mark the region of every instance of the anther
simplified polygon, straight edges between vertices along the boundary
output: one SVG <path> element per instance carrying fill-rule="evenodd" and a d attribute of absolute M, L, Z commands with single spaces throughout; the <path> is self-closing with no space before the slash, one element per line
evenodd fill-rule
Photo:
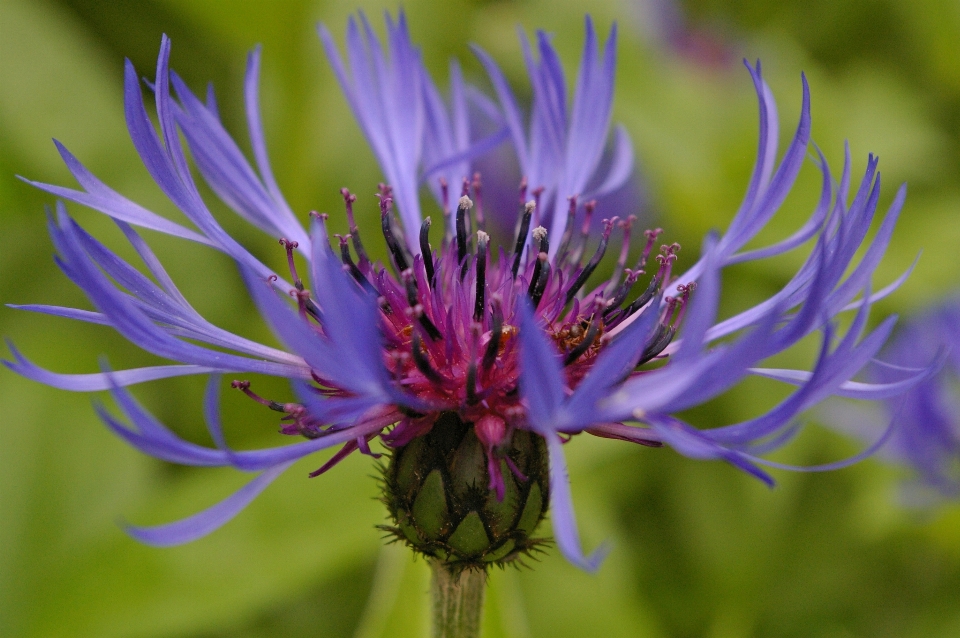
<path fill-rule="evenodd" d="M 461 270 L 460 277 L 462 281 L 465 274 L 466 267 L 465 260 L 468 248 L 467 243 L 468 238 L 467 233 L 467 216 L 469 211 L 473 206 L 473 201 L 466 195 L 462 195 L 458 202 L 458 207 L 456 215 L 456 225 L 457 263 L 461 265 Z M 465 186 L 469 183 L 465 181 Z"/>
<path fill-rule="evenodd" d="M 240 390 L 250 398 L 272 410 L 283 413 L 288 413 L 284 405 L 277 402 L 266 399 L 258 395 L 251 390 L 250 389 L 250 382 L 245 380 L 235 380 L 230 383 L 232 388 Z"/>
<path fill-rule="evenodd" d="M 568 289 L 566 294 L 565 305 L 569 303 L 594 271 L 604 255 L 613 227 L 618 219 L 616 217 L 611 220 L 604 220 L 604 231 L 596 251 L 594 255 L 585 267 L 581 271 Z"/>
<path fill-rule="evenodd" d="M 537 226 L 531 233 L 533 239 L 538 253 L 549 253 L 548 232 L 546 228 L 542 226 Z"/>
<path fill-rule="evenodd" d="M 511 270 L 513 279 L 516 279 L 519 271 L 520 263 L 531 221 L 536 205 L 534 201 L 528 201 L 523 206 L 523 210 L 514 251 L 514 259 Z"/>
<path fill-rule="evenodd" d="M 613 296 L 607 303 L 607 308 L 604 312 L 604 318 L 607 319 L 617 311 L 626 298 L 639 276 L 644 271 L 638 270 L 625 269 L 627 275 L 623 283 L 617 289 Z"/>
<path fill-rule="evenodd" d="M 412 335 L 411 350 L 414 363 L 417 368 L 427 379 L 436 384 L 441 384 L 444 380 L 438 371 L 433 368 L 423 347 L 422 340 L 418 331 L 415 327 Z M 414 314 L 423 317 L 421 308 L 418 314 L 415 308 Z"/>
<path fill-rule="evenodd" d="M 661 318 L 653 337 L 650 341 L 649 345 L 645 348 L 637 365 L 641 365 L 651 360 L 660 354 L 672 340 L 675 335 L 676 330 L 672 320 L 678 301 L 676 297 L 668 297 L 665 301 L 665 307 L 661 314 Z"/>
<path fill-rule="evenodd" d="M 538 308 L 550 278 L 551 268 L 546 251 L 538 254 L 537 261 L 534 272 L 534 278 L 528 291 L 529 296 L 534 309 Z"/>
<path fill-rule="evenodd" d="M 622 315 L 619 319 L 623 319 L 631 315 L 648 303 L 659 291 L 663 283 L 668 282 L 671 272 L 672 264 L 676 259 L 676 255 L 671 249 L 669 254 L 661 255 L 657 255 L 655 258 L 660 265 L 657 272 L 651 280 L 646 290 L 623 311 Z M 670 249 L 669 246 L 664 246 L 663 249 Z"/>
<path fill-rule="evenodd" d="M 334 236 L 338 238 L 340 250 L 341 259 L 345 267 L 354 279 L 366 290 L 376 295 L 377 293 L 374 287 L 364 275 L 353 261 L 349 250 L 348 241 L 351 235 L 342 236 L 338 234 Z"/>
<path fill-rule="evenodd" d="M 381 224 L 382 230 L 385 240 L 393 258 L 394 265 L 398 273 L 405 271 L 410 267 L 403 251 L 393 232 L 392 216 L 390 214 L 390 210 L 392 206 L 392 199 L 381 192 L 378 196 L 380 200 L 381 218 Z M 381 184 L 382 192 L 388 188 Z"/>
<path fill-rule="evenodd" d="M 476 322 L 482 323 L 485 305 L 486 269 L 487 249 L 489 240 L 489 236 L 485 231 L 477 231 L 476 279 L 476 283 L 475 304 L 473 317 Z"/>
<path fill-rule="evenodd" d="M 532 296 L 540 277 L 541 271 L 546 260 L 545 253 L 537 253 L 537 260 L 535 263 L 534 268 L 528 287 L 527 293 L 532 301 Z"/>
<path fill-rule="evenodd" d="M 431 288 L 435 288 L 435 273 L 432 249 L 429 242 L 429 232 L 431 225 L 431 217 L 426 217 L 422 224 L 419 237 L 421 253 L 424 263 L 424 267 L 428 282 Z"/>

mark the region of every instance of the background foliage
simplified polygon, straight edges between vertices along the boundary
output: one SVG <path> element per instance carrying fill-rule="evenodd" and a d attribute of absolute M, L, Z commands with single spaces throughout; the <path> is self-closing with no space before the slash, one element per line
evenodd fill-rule
<path fill-rule="evenodd" d="M 691 0 L 682 8 L 701 47 L 673 48 L 662 37 L 662 0 L 531 0 L 527 1 L 411 0 L 404 5 L 429 66 L 444 77 L 448 57 L 460 56 L 470 77 L 481 78 L 467 45 L 477 41 L 500 61 L 517 87 L 525 87 L 514 26 L 551 30 L 572 72 L 582 40 L 582 14 L 589 10 L 603 28 L 616 19 L 621 29 L 615 117 L 633 133 L 647 190 L 646 215 L 684 245 L 685 260 L 694 257 L 705 230 L 724 227 L 739 204 L 755 154 L 757 106 L 739 57 L 761 58 L 780 107 L 784 140 L 796 123 L 802 69 L 812 83 L 814 139 L 838 171 L 846 138 L 861 171 L 868 151 L 880 154 L 887 204 L 899 182 L 910 181 L 908 206 L 877 284 L 893 279 L 925 248 L 913 279 L 874 313 L 910 313 L 960 284 L 956 253 L 960 238 L 960 6 L 955 0 L 736 0 Z M 159 550 L 138 545 L 123 533 L 119 522 L 158 523 L 191 513 L 234 490 L 244 478 L 231 470 L 188 470 L 143 457 L 106 432 L 90 408 L 90 397 L 47 389 L 0 369 L 0 634 L 5 636 L 364 637 L 425 635 L 426 567 L 393 546 L 383 549 L 375 525 L 383 520 L 369 458 L 352 458 L 319 480 L 305 479 L 318 460 L 300 463 L 223 530 L 188 546 Z M 780 474 L 774 491 L 722 464 L 692 462 L 665 450 L 634 449 L 611 441 L 579 440 L 569 447 L 575 502 L 588 545 L 610 538 L 616 547 L 597 576 L 584 575 L 552 551 L 534 569 L 493 573 L 485 631 L 491 638 L 614 636 L 928 637 L 960 635 L 960 508 L 955 503 L 923 511 L 903 507 L 896 485 L 903 472 L 872 461 L 830 475 Z M 42 210 L 52 199 L 14 179 L 16 174 L 54 183 L 73 183 L 48 139 L 54 135 L 111 186 L 164 214 L 178 214 L 150 181 L 126 136 L 122 110 L 122 58 L 128 55 L 143 75 L 151 75 L 162 31 L 173 37 L 173 65 L 196 91 L 213 79 L 226 123 L 244 139 L 240 92 L 246 50 L 264 44 L 263 105 L 274 170 L 295 211 L 340 210 L 338 187 L 371 194 L 379 173 L 324 60 L 313 26 L 321 18 L 340 34 L 348 14 L 362 5 L 379 25 L 380 3 L 367 1 L 3 0 L 0 4 L 0 302 L 87 304 L 54 266 Z M 1 308 L 0 331 L 37 362 L 64 371 L 95 371 L 102 355 L 116 368 L 152 361 L 107 330 Z M 221 255 L 160 237 L 150 237 L 173 276 L 200 310 L 218 324 L 256 338 L 271 339 L 245 297 L 233 266 Z M 177 431 L 203 443 L 199 380 L 172 380 L 139 387 L 136 395 Z M 770 264 L 740 267 L 725 278 L 727 313 L 781 285 L 802 257 L 796 254 Z M 688 416 L 709 427 L 745 418 L 783 394 L 780 388 L 758 382 Z M 232 444 L 275 444 L 275 420 L 239 395 L 226 394 L 225 409 Z M 852 453 L 857 447 L 815 426 L 778 459 L 815 464 Z M 768 236 L 783 236 L 797 226 L 815 203 L 819 179 L 811 163 Z M 259 255 L 282 268 L 275 243 L 222 216 L 229 229 Z M 117 237 L 106 218 L 71 206 L 81 222 L 104 238 Z M 288 397 L 284 385 L 257 379 L 265 394 Z M 800 350 L 789 363 L 804 364 L 811 352 Z"/>

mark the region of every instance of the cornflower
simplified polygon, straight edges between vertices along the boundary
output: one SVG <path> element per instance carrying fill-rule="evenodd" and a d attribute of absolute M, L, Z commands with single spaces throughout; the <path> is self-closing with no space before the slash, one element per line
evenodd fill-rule
<path fill-rule="evenodd" d="M 446 569 L 475 571 L 516 560 L 544 542 L 533 533 L 550 508 L 555 543 L 567 559 L 583 569 L 595 570 L 607 549 L 584 553 L 578 536 L 562 444 L 581 433 L 656 447 L 668 445 L 692 459 L 721 459 L 772 485 L 766 466 L 787 467 L 760 457 L 790 440 L 799 413 L 827 397 L 887 398 L 929 376 L 929 369 L 901 371 L 897 379 L 871 383 L 851 381 L 883 347 L 896 318 L 889 317 L 867 331 L 870 304 L 896 289 L 906 276 L 871 294 L 868 281 L 887 248 L 906 193 L 901 186 L 872 241 L 865 241 L 881 195 L 877 160 L 872 154 L 852 200 L 849 150 L 838 182 L 818 150 L 815 162 L 823 175 L 820 197 L 808 221 L 792 235 L 770 246 L 743 250 L 777 211 L 794 182 L 810 144 L 810 94 L 804 77 L 800 123 L 779 163 L 777 110 L 758 63 L 746 65 L 758 98 L 760 118 L 758 157 L 742 204 L 725 233 L 706 236 L 699 260 L 683 274 L 673 272 L 680 245 L 661 241 L 660 228 L 637 233 L 629 211 L 603 211 L 595 200 L 628 182 L 634 163 L 629 138 L 622 128 L 610 133 L 616 34 L 613 27 L 602 50 L 590 19 L 573 98 L 568 108 L 565 76 L 547 34 L 522 43 L 534 96 L 527 116 L 489 55 L 474 48 L 495 92 L 492 99 L 466 83 L 453 65 L 449 103 L 444 101 L 421 61 L 402 16 L 388 19 L 385 48 L 363 16 L 347 25 L 347 65 L 324 25 L 320 37 L 343 91 L 386 177 L 377 194 L 387 264 L 370 259 L 353 213 L 357 197 L 343 189 L 349 233 L 330 238 L 326 215 L 312 214 L 308 228 L 286 202 L 270 169 L 259 111 L 259 48 L 248 57 L 245 96 L 252 165 L 223 127 L 212 95 L 201 101 L 169 67 L 170 41 L 163 37 L 153 85 L 159 133 L 146 112 L 137 72 L 126 62 L 124 100 L 130 136 L 152 178 L 195 227 L 174 223 L 120 195 L 93 175 L 61 143 L 56 146 L 81 189 L 26 181 L 61 198 L 98 210 L 116 220 L 149 277 L 81 228 L 59 201 L 48 225 L 62 271 L 87 294 L 96 311 L 30 304 L 18 308 L 110 326 L 140 348 L 175 363 L 87 374 L 62 374 L 40 368 L 11 346 L 9 369 L 42 383 L 73 391 L 109 391 L 127 422 L 97 404 L 105 425 L 137 449 L 164 461 L 197 466 L 230 466 L 259 475 L 228 499 L 184 520 L 155 527 L 128 527 L 135 539 L 161 546 L 188 542 L 223 526 L 297 459 L 331 447 L 341 448 L 310 476 L 320 475 L 354 452 L 376 456 L 370 445 L 377 437 L 390 452 L 383 480 L 391 534 Z M 254 303 L 287 349 L 259 344 L 209 323 L 189 304 L 134 226 L 164 233 L 220 251 L 233 259 Z M 289 378 L 298 400 L 279 402 L 259 396 L 245 379 L 230 384 L 280 416 L 280 432 L 302 441 L 263 450 L 231 450 L 224 438 L 219 410 L 222 376 L 254 373 Z M 134 384 L 183 375 L 209 375 L 203 410 L 214 448 L 182 440 L 139 405 L 126 388 Z M 718 322 L 722 268 L 780 255 L 810 241 L 815 246 L 789 282 L 769 299 Z M 517 192 L 515 236 L 497 250 L 487 230 L 480 177 L 471 173 L 474 160 L 501 143 L 510 143 L 524 175 Z M 775 378 L 798 387 L 781 402 L 756 418 L 714 429 L 698 429 L 675 415 L 722 394 L 749 375 Z M 199 194 L 187 155 L 215 194 L 240 216 L 276 239 L 287 255 L 290 280 L 266 266 L 222 229 Z M 759 365 L 814 332 L 823 333 L 819 352 L 811 370 L 773 370 Z M 445 233 L 431 239 L 432 219 L 421 217 L 420 187 L 430 189 L 444 217 Z M 609 278 L 594 277 L 611 244 L 620 240 Z M 477 116 L 494 123 L 492 135 L 475 139 Z M 852 459 L 812 469 L 840 467 L 873 452 L 883 439 Z M 602 233 L 595 245 L 590 223 L 602 216 Z M 855 313 L 843 335 L 834 318 Z M 309 266 L 302 274 L 295 265 L 297 253 Z"/>

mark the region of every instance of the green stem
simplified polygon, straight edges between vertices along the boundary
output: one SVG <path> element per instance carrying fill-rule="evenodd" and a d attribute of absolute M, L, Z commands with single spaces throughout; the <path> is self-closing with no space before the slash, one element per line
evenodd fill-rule
<path fill-rule="evenodd" d="M 453 571 L 449 565 L 437 560 L 430 560 L 432 574 L 431 587 L 433 625 L 433 638 L 479 638 L 486 582 L 486 571 L 481 569 L 468 569 Z"/>

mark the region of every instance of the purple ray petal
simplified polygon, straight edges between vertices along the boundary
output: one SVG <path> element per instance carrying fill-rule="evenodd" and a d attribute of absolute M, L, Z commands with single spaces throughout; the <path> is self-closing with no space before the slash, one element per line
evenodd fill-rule
<path fill-rule="evenodd" d="M 600 545 L 590 556 L 584 556 L 577 527 L 570 490 L 569 478 L 560 438 L 557 434 L 549 432 L 545 435 L 550 459 L 550 492 L 551 514 L 555 539 L 558 547 L 566 558 L 576 566 L 589 572 L 594 572 L 609 552 L 610 546 L 606 543 Z"/>
<path fill-rule="evenodd" d="M 111 387 L 111 378 L 118 386 L 127 386 L 165 378 L 198 374 L 207 374 L 215 369 L 209 367 L 190 365 L 176 365 L 154 366 L 116 371 L 109 374 L 101 373 L 72 374 L 56 373 L 36 365 L 24 357 L 8 339 L 7 344 L 16 361 L 2 361 L 3 365 L 20 375 L 43 384 L 61 389 L 82 392 L 104 391 Z"/>
<path fill-rule="evenodd" d="M 214 531 L 232 519 L 293 463 L 283 463 L 265 471 L 234 494 L 217 504 L 197 514 L 173 523 L 151 527 L 126 526 L 126 532 L 139 541 L 146 544 L 161 547 L 180 545 L 200 538 Z"/>
<path fill-rule="evenodd" d="M 520 353 L 520 390 L 528 408 L 528 417 L 533 428 L 545 436 L 561 425 L 556 421 L 564 395 L 564 375 L 556 347 L 547 340 L 542 328 L 534 318 L 528 303 L 524 299 L 519 303 L 520 322 L 519 331 Z"/>

